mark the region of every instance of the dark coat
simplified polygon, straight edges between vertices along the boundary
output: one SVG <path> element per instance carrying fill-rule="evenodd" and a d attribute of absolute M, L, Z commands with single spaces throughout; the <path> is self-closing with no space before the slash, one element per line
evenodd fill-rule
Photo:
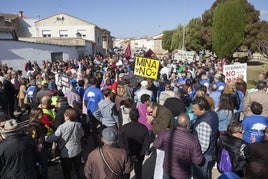
<path fill-rule="evenodd" d="M 37 175 L 35 166 L 36 162 L 36 145 L 34 141 L 30 136 L 26 135 L 14 135 L 8 137 L 2 142 L 0 144 L 0 178 L 23 178 L 36 179 Z"/>
<path fill-rule="evenodd" d="M 147 149 L 148 149 L 150 142 L 150 138 L 149 133 L 146 127 L 142 124 L 138 122 L 134 122 L 132 121 L 122 126 L 121 130 L 119 134 L 119 140 L 120 146 L 126 149 L 128 154 L 131 156 L 135 155 L 136 156 L 144 156 Z"/>
<path fill-rule="evenodd" d="M 59 125 L 63 124 L 65 122 L 64 119 L 64 114 L 66 110 L 67 109 L 71 109 L 72 107 L 66 102 L 67 103 L 63 103 L 61 107 L 55 109 L 57 110 L 55 110 L 56 112 L 55 120 L 53 125 L 54 129 L 57 129 Z"/>
<path fill-rule="evenodd" d="M 244 149 L 246 145 L 246 142 L 243 140 L 239 138 L 235 137 L 231 135 L 227 132 L 225 132 L 225 133 L 221 135 L 218 141 L 218 159 L 220 159 L 220 155 L 222 150 L 224 149 L 228 151 L 232 165 L 233 171 L 241 177 L 242 177 L 243 173 L 243 169 L 246 163 L 246 158 L 244 153 Z"/>

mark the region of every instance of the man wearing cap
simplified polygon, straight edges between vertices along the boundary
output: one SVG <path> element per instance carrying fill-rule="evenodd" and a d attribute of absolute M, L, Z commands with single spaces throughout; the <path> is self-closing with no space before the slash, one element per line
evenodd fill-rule
<path fill-rule="evenodd" d="M 109 128 L 105 128 L 102 132 L 102 137 L 101 139 L 104 145 L 100 148 L 97 148 L 88 155 L 88 158 L 84 168 L 84 171 L 86 178 L 104 178 L 119 179 L 124 178 L 124 175 L 129 175 L 133 168 L 130 158 L 127 155 L 126 151 L 123 149 L 116 147 L 115 142 L 116 144 L 116 139 L 117 135 L 115 129 L 111 128 L 107 127 Z"/>
<path fill-rule="evenodd" d="M 0 144 L 0 178 L 6 179 L 7 178 L 22 178 L 37 179 L 36 166 L 35 167 L 36 161 L 36 151 L 37 147 L 34 141 L 30 136 L 22 134 L 21 126 L 13 119 L 6 121 L 4 126 L 2 130 L 0 131 L 1 135 L 4 139 Z"/>

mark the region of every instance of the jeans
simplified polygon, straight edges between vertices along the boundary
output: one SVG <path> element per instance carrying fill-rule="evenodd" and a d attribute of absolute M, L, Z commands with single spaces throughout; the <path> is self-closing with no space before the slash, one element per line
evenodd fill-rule
<path fill-rule="evenodd" d="M 196 179 L 211 179 L 212 171 L 212 169 L 215 163 L 215 160 L 213 159 L 213 155 L 204 155 L 205 161 L 204 165 L 200 167 L 201 166 L 195 165 L 193 167 L 193 178 Z"/>

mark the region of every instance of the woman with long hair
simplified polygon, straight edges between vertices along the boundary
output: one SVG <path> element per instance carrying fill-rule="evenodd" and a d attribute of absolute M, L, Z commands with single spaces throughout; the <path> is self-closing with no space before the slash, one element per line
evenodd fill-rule
<path fill-rule="evenodd" d="M 231 104 L 229 95 L 227 94 L 222 93 L 220 97 L 219 108 L 217 109 L 217 113 L 219 120 L 219 132 L 222 133 L 227 130 L 227 127 L 228 125 L 231 121 L 233 117 L 234 113 L 233 108 Z"/>
<path fill-rule="evenodd" d="M 40 108 L 35 108 L 31 109 L 29 116 L 28 133 L 32 138 L 36 140 L 38 154 L 37 152 L 37 162 L 39 163 L 40 169 L 38 172 L 42 179 L 47 179 L 48 177 L 48 164 L 49 152 L 51 145 L 45 142 L 45 137 L 47 133 L 47 129 L 41 122 L 41 121 L 43 114 L 43 110 Z"/>

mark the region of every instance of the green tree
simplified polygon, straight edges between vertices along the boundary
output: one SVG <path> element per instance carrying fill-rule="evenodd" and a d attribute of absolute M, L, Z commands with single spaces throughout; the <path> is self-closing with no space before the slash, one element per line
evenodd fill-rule
<path fill-rule="evenodd" d="M 268 23 L 267 21 L 264 21 L 260 22 L 261 26 L 260 24 L 260 29 L 261 29 L 259 34 L 257 36 L 258 41 L 257 42 L 257 47 L 256 47 L 258 52 L 264 53 L 267 57 L 268 55 Z"/>
<path fill-rule="evenodd" d="M 169 51 L 169 52 L 173 51 L 171 49 L 171 47 L 172 38 L 174 30 L 165 30 L 167 31 L 163 31 L 162 46 L 162 48 Z"/>
<path fill-rule="evenodd" d="M 213 17 L 214 11 L 219 0 L 216 0 L 212 5 L 210 9 L 205 11 L 202 15 L 201 33 L 201 41 L 202 47 L 203 49 L 207 49 L 211 50 L 212 48 L 212 31 Z"/>
<path fill-rule="evenodd" d="M 218 3 L 215 9 L 213 17 L 212 41 L 212 48 L 219 58 L 226 57 L 232 57 L 233 53 L 240 47 L 244 39 L 245 31 L 245 5 L 244 0 L 229 0 L 227 1 L 222 3 Z"/>
<path fill-rule="evenodd" d="M 183 45 L 183 27 L 182 25 L 178 25 L 178 26 L 174 31 L 172 36 L 171 49 L 172 51 L 176 49 L 182 49 Z"/>
<path fill-rule="evenodd" d="M 201 18 L 194 18 L 190 20 L 190 21 L 186 27 L 186 31 L 185 46 L 187 50 L 199 51 L 200 50 L 202 46 L 201 43 L 201 34 L 200 30 L 201 26 Z"/>

